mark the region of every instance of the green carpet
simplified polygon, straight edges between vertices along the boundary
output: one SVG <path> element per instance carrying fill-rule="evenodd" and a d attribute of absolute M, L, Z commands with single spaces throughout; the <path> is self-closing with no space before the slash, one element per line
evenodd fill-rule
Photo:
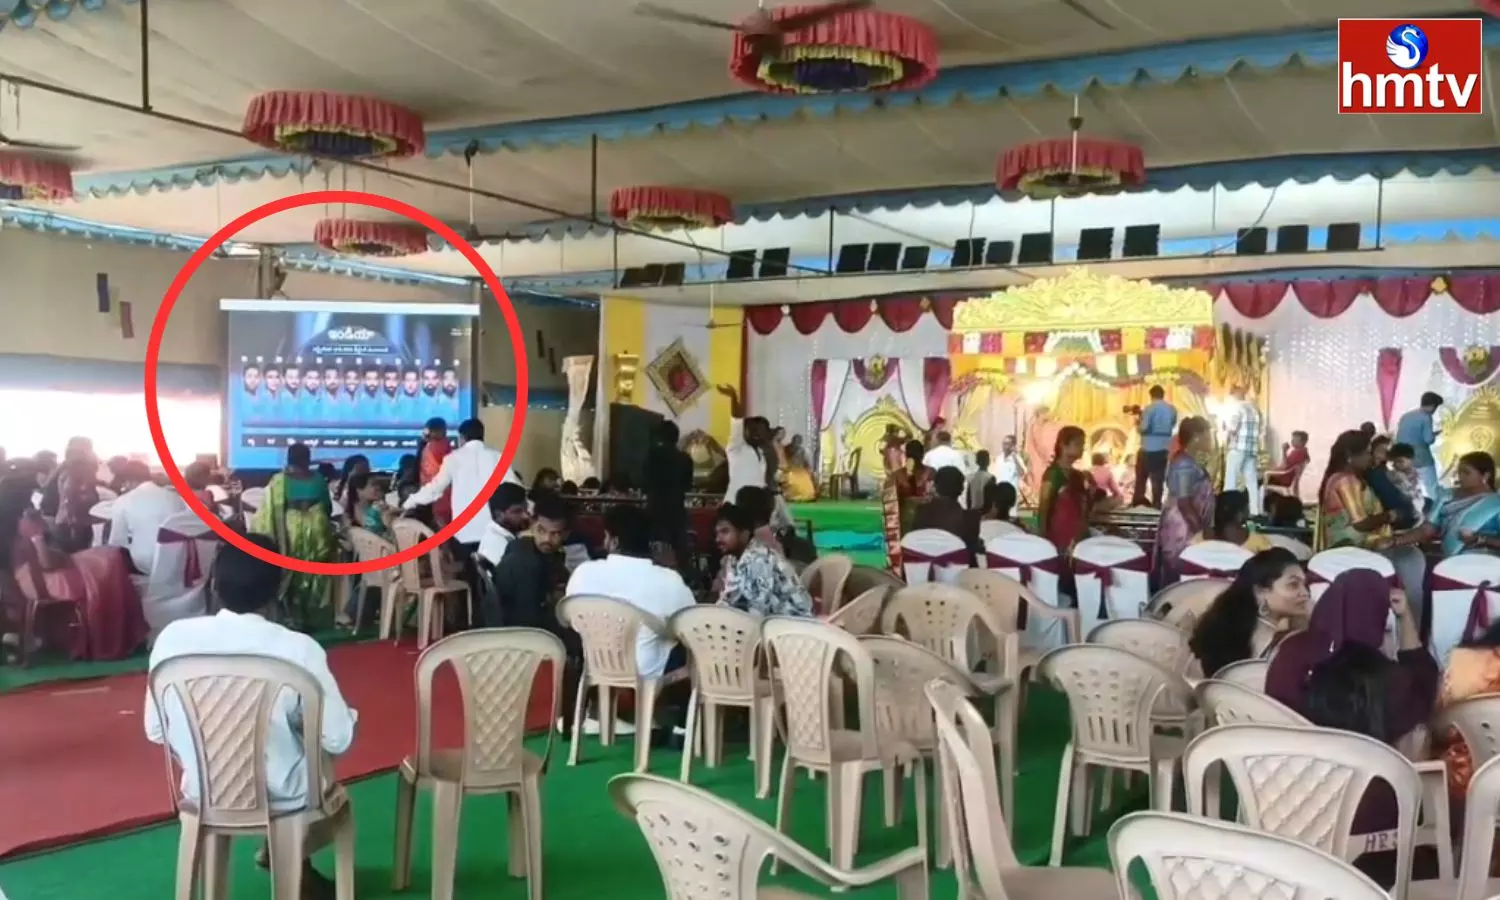
<path fill-rule="evenodd" d="M 812 522 L 816 531 L 840 531 L 878 533 L 883 531 L 882 507 L 878 501 L 816 501 L 814 502 L 788 504 L 792 516 L 798 522 Z"/>
<path fill-rule="evenodd" d="M 582 765 L 565 766 L 565 750 L 559 741 L 543 789 L 545 891 L 549 900 L 596 900 L 603 895 L 620 900 L 656 900 L 664 894 L 658 870 L 635 823 L 614 811 L 605 788 L 610 777 L 629 769 L 630 743 L 604 749 L 588 738 Z M 13 861 L 0 867 L 0 886 L 12 900 L 157 900 L 172 896 L 178 832 L 174 824 Z M 1046 863 L 1060 750 L 1066 739 L 1067 713 L 1063 698 L 1038 687 L 1028 700 L 1017 780 L 1016 851 L 1024 863 Z M 389 889 L 394 829 L 395 775 L 383 775 L 350 786 L 357 822 L 357 895 L 363 900 L 427 895 L 430 876 L 430 805 L 425 794 L 417 809 L 412 889 L 400 896 Z M 523 886 L 506 875 L 506 803 L 502 797 L 474 797 L 463 804 L 457 895 L 524 897 Z M 738 746 L 718 770 L 695 766 L 694 782 L 770 822 L 774 818 L 775 798 L 754 799 L 752 769 Z M 915 843 L 915 822 L 910 801 L 906 820 L 892 831 L 883 828 L 878 777 L 868 777 L 859 861 L 868 863 Z M 790 833 L 813 852 L 826 857 L 823 783 L 801 776 L 796 784 Z M 269 896 L 268 880 L 253 864 L 256 841 L 238 841 L 232 865 L 232 895 L 240 899 Z M 1109 821 L 1099 816 L 1093 837 L 1074 846 L 1070 864 L 1107 865 L 1103 836 Z M 654 752 L 652 771 L 675 778 L 681 758 L 674 750 Z M 952 896 L 956 888 L 951 870 L 932 873 L 934 897 Z M 775 880 L 812 891 L 814 885 L 784 869 Z M 894 886 L 883 886 L 854 893 L 864 897 L 895 897 Z M 332 872 L 332 858 L 326 850 L 317 861 L 323 871 Z"/>
<path fill-rule="evenodd" d="M 143 651 L 125 659 L 96 662 L 80 662 L 49 654 L 43 654 L 33 658 L 32 664 L 27 668 L 16 666 L 0 666 L 0 693 L 49 682 L 87 680 L 127 673 L 147 671 L 148 653 Z M 329 629 L 312 635 L 325 647 L 353 641 L 357 638 L 347 630 Z M 363 633 L 364 638 L 374 637 L 374 631 L 367 627 Z"/>

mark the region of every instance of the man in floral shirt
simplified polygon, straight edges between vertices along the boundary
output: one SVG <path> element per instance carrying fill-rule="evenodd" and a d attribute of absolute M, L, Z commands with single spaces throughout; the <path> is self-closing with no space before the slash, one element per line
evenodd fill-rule
<path fill-rule="evenodd" d="M 760 616 L 787 616 L 810 617 L 814 614 L 810 596 L 787 560 L 755 535 L 756 521 L 746 509 L 727 503 L 719 510 L 716 525 L 717 544 L 724 554 L 721 572 L 720 602 Z"/>

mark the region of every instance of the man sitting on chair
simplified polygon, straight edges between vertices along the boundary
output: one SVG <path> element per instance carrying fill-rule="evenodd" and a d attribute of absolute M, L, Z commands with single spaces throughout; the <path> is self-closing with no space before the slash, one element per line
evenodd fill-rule
<path fill-rule="evenodd" d="M 151 672 L 168 660 L 189 655 L 257 655 L 283 660 L 304 669 L 322 687 L 323 701 L 321 747 L 334 756 L 350 749 L 358 716 L 347 704 L 330 670 L 324 649 L 311 637 L 267 620 L 260 614 L 278 595 L 282 574 L 281 569 L 226 542 L 218 552 L 213 571 L 213 585 L 221 610 L 215 615 L 174 620 L 162 630 L 151 651 L 148 668 Z M 289 692 L 283 692 L 271 719 L 267 736 L 266 785 L 272 811 L 296 811 L 308 805 L 308 764 L 303 748 L 301 701 Z M 196 751 L 190 727 L 179 702 L 167 704 L 165 733 L 153 698 L 148 689 L 145 702 L 145 728 L 147 739 L 159 744 L 165 741 L 183 770 L 180 788 L 185 798 L 196 801 L 199 788 Z M 333 898 L 335 885 L 305 861 L 303 898 Z M 247 538 L 269 552 L 277 551 L 272 537 L 253 533 Z M 269 866 L 269 853 L 263 848 L 257 861 L 262 868 Z"/>

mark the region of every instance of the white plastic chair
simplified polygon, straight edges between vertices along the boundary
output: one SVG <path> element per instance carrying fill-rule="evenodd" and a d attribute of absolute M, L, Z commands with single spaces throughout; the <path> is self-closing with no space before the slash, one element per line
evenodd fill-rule
<path fill-rule="evenodd" d="M 1408 896 L 1409 900 L 1484 900 L 1500 896 L 1500 878 L 1490 878 L 1497 825 L 1497 811 L 1500 807 L 1500 760 L 1492 759 L 1476 768 L 1469 784 L 1466 803 L 1461 863 L 1457 880 L 1442 879 L 1412 883 Z"/>
<path fill-rule="evenodd" d="M 1265 534 L 1266 541 L 1273 547 L 1284 549 L 1294 554 L 1298 560 L 1305 563 L 1313 556 L 1312 548 L 1303 542 L 1285 535 L 1277 534 Z"/>
<path fill-rule="evenodd" d="M 1490 623 L 1500 618 L 1500 558 L 1484 554 L 1464 554 L 1441 560 L 1433 569 L 1432 578 L 1430 646 L 1435 657 L 1445 669 L 1453 649 L 1464 640 L 1478 637 Z"/>
<path fill-rule="evenodd" d="M 247 515 L 252 515 L 260 508 L 264 501 L 265 493 L 265 489 L 260 487 L 247 489 L 241 493 L 241 505 Z"/>
<path fill-rule="evenodd" d="M 1184 751 L 1182 766 L 1189 813 L 1216 817 L 1218 810 L 1205 800 L 1215 792 L 1205 792 L 1206 779 L 1220 766 L 1227 772 L 1238 796 L 1240 820 L 1249 826 L 1301 842 L 1350 862 L 1372 848 L 1397 850 L 1397 864 L 1393 897 L 1403 898 L 1410 881 L 1418 815 L 1422 802 L 1423 784 L 1415 767 L 1399 751 L 1381 741 L 1349 731 L 1302 726 L 1245 723 L 1216 727 L 1195 738 Z M 1398 821 L 1392 834 L 1356 834 L 1352 831 L 1356 813 L 1372 781 L 1387 782 L 1396 796 Z"/>
<path fill-rule="evenodd" d="M 1233 579 L 1243 565 L 1253 555 L 1242 546 L 1224 541 L 1211 540 L 1189 545 L 1180 555 L 1179 564 L 1182 580 L 1189 580 L 1205 578 L 1222 578 Z"/>
<path fill-rule="evenodd" d="M 1072 608 L 1071 598 L 1064 598 L 1059 591 L 1059 576 L 1062 569 L 1062 561 L 1056 547 L 1044 537 L 1024 533 L 1002 535 L 985 543 L 985 567 L 1024 584 L 1042 602 L 1055 609 Z M 1025 644 L 1043 651 L 1065 644 L 1065 637 L 1061 622 L 1041 617 L 1027 616 Z"/>
<path fill-rule="evenodd" d="M 970 567 L 971 552 L 961 539 L 948 532 L 935 529 L 918 529 L 910 532 L 901 539 L 901 550 L 903 567 L 908 585 L 933 581 L 950 583 L 964 570 Z"/>
<path fill-rule="evenodd" d="M 1269 659 L 1248 659 L 1225 666 L 1214 675 L 1214 679 L 1230 682 L 1261 693 L 1265 692 L 1266 679 L 1269 668 Z"/>
<path fill-rule="evenodd" d="M 1314 555 L 1307 563 L 1311 599 L 1315 603 L 1337 576 L 1345 571 L 1362 568 L 1376 571 L 1388 580 L 1393 586 L 1397 585 L 1395 569 L 1390 560 L 1382 555 L 1362 548 L 1340 547 L 1325 550 Z"/>
<path fill-rule="evenodd" d="M 1133 541 L 1111 536 L 1086 538 L 1075 546 L 1073 556 L 1075 585 L 1083 632 L 1087 634 L 1104 621 L 1139 618 L 1150 597 L 1149 577 L 1150 561 L 1144 550 Z"/>
<path fill-rule="evenodd" d="M 92 546 L 102 546 L 106 540 L 113 513 L 114 499 L 99 501 L 91 507 L 89 513 L 92 524 Z"/>
<path fill-rule="evenodd" d="M 1387 900 L 1391 898 L 1378 884 L 1346 862 L 1307 845 L 1262 831 L 1188 815 L 1152 811 L 1133 813 L 1122 818 L 1111 828 L 1108 844 L 1120 898 L 1140 896 L 1132 880 L 1133 862 L 1142 862 L 1156 900 Z"/>
<path fill-rule="evenodd" d="M 219 547 L 219 538 L 192 511 L 183 511 L 170 516 L 158 530 L 152 567 L 141 593 L 142 609 L 153 639 L 167 624 L 178 619 L 207 614 L 207 582 Z"/>
<path fill-rule="evenodd" d="M 986 542 L 998 537 L 1009 534 L 1025 533 L 1025 529 L 1015 523 L 999 520 L 981 520 L 980 525 L 980 535 L 981 541 Z"/>

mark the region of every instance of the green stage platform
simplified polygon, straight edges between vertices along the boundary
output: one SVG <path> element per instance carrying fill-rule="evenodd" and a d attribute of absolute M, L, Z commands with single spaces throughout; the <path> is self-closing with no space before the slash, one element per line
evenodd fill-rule
<path fill-rule="evenodd" d="M 884 568 L 887 563 L 884 542 L 882 512 L 878 501 L 822 501 L 789 504 L 792 515 L 798 524 L 811 523 L 814 530 L 814 541 L 820 552 L 836 552 L 848 554 L 859 564 Z"/>

